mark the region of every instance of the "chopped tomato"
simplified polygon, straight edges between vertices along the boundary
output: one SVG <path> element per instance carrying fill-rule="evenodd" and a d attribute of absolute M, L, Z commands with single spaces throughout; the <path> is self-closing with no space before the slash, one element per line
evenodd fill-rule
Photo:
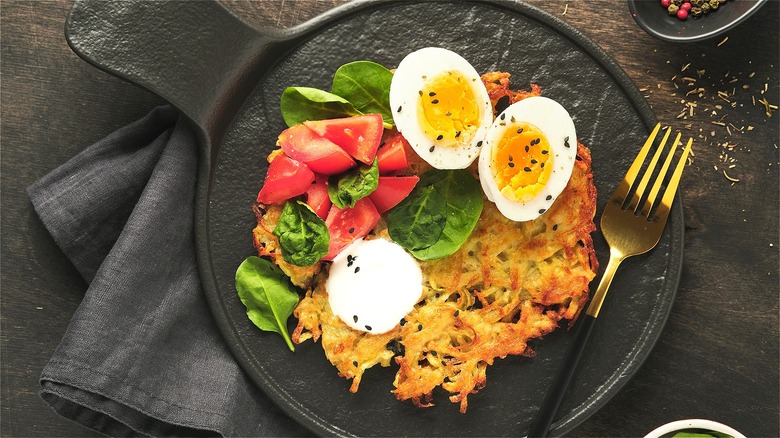
<path fill-rule="evenodd" d="M 303 124 L 297 124 L 283 131 L 279 136 L 279 142 L 284 153 L 290 157 L 304 163 L 313 171 L 321 174 L 328 175 L 340 173 L 356 165 L 355 161 L 339 146 L 317 134 Z"/>
<path fill-rule="evenodd" d="M 382 147 L 378 151 L 377 155 L 379 171 L 382 175 L 394 171 L 406 169 L 409 165 L 406 153 L 406 141 L 402 135 L 399 133 L 394 136 Z"/>
<path fill-rule="evenodd" d="M 368 196 L 375 206 L 378 212 L 382 213 L 394 207 L 409 195 L 419 180 L 419 176 L 380 176 L 377 189 Z"/>
<path fill-rule="evenodd" d="M 275 157 L 269 166 L 264 184 L 257 197 L 257 201 L 266 204 L 278 203 L 302 194 L 306 192 L 315 180 L 315 175 L 305 164 L 291 158 L 283 154 Z"/>
<path fill-rule="evenodd" d="M 366 114 L 352 117 L 312 121 L 307 121 L 303 123 L 319 135 L 339 146 L 350 155 L 356 159 L 366 164 L 372 165 L 383 134 L 383 120 L 381 114 Z"/>
<path fill-rule="evenodd" d="M 369 232 L 378 222 L 380 215 L 376 208 L 369 198 L 363 198 L 357 201 L 354 208 L 349 208 L 341 209 L 334 205 L 331 208 L 325 221 L 330 234 L 330 245 L 328 254 L 322 259 L 326 260 L 332 260 L 338 253 L 355 240 L 366 236 Z"/>
<path fill-rule="evenodd" d="M 306 202 L 314 211 L 318 216 L 324 220 L 327 216 L 332 203 L 328 195 L 327 180 L 327 176 L 321 175 L 316 175 L 314 181 L 306 191 Z"/>

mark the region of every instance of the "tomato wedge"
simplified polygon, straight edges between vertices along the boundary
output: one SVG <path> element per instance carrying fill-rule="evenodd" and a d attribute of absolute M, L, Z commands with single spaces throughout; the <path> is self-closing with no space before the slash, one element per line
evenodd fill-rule
<path fill-rule="evenodd" d="M 417 176 L 380 176 L 377 189 L 368 196 L 380 214 L 392 208 L 408 196 L 414 188 L 420 178 Z"/>
<path fill-rule="evenodd" d="M 380 215 L 376 208 L 369 198 L 363 198 L 358 201 L 353 208 L 349 208 L 341 209 L 334 205 L 331 208 L 325 221 L 330 234 L 330 245 L 328 254 L 322 260 L 332 260 L 338 253 L 355 240 L 366 236 L 369 232 L 378 222 Z"/>
<path fill-rule="evenodd" d="M 404 137 L 399 133 L 394 136 L 382 147 L 378 150 L 377 155 L 379 171 L 382 175 L 391 172 L 406 169 L 409 165 L 406 153 L 407 146 L 410 147 Z"/>
<path fill-rule="evenodd" d="M 339 146 L 319 135 L 303 124 L 297 124 L 283 131 L 279 136 L 279 142 L 284 153 L 294 159 L 304 163 L 314 172 L 326 175 L 331 175 L 340 173 L 356 165 L 355 161 Z"/>
<path fill-rule="evenodd" d="M 305 193 L 307 194 L 306 202 L 322 220 L 326 219 L 332 203 L 328 195 L 327 180 L 327 176 L 321 175 L 316 175 L 313 183 L 311 183 Z"/>
<path fill-rule="evenodd" d="M 266 204 L 278 203 L 302 194 L 306 192 L 315 180 L 315 175 L 306 165 L 285 155 L 277 155 L 269 165 L 264 184 L 257 197 L 257 201 Z"/>
<path fill-rule="evenodd" d="M 321 136 L 339 146 L 350 155 L 356 159 L 366 164 L 372 165 L 383 134 L 383 120 L 381 114 L 367 114 L 358 116 L 344 118 L 310 121 L 303 122 L 306 126 Z"/>

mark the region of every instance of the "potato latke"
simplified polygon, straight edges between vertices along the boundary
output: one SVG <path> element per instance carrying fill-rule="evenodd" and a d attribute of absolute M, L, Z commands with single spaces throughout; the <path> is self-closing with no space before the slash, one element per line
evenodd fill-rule
<path fill-rule="evenodd" d="M 589 297 L 588 284 L 597 273 L 597 263 L 590 233 L 595 230 L 594 222 L 596 191 L 592 180 L 590 151 L 578 143 L 577 161 L 567 187 L 549 210 L 537 219 L 529 222 L 513 222 L 505 218 L 491 202 L 485 202 L 482 214 L 471 236 L 455 254 L 439 260 L 420 262 L 424 275 L 423 295 L 413 311 L 392 331 L 377 335 L 351 329 L 330 311 L 325 285 L 327 273 L 322 264 L 304 268 L 286 264 L 279 256 L 278 243 L 272 233 L 281 206 L 259 206 L 255 208 L 259 224 L 254 231 L 255 244 L 261 256 L 270 256 L 306 293 L 294 312 L 299 324 L 292 335 L 294 343 L 320 339 L 327 358 L 345 378 L 353 380 L 349 391 L 357 392 L 363 372 L 375 365 L 390 366 L 393 359 L 399 367 L 394 383 L 396 397 L 423 407 L 431 406 L 433 389 L 439 386 L 450 393 L 450 402 L 459 403 L 461 413 L 467 410 L 469 395 L 485 386 L 487 367 L 496 359 L 512 355 L 534 356 L 526 342 L 552 332 L 564 318 L 571 326 Z M 530 92 L 509 91 L 508 73 L 488 73 L 482 77 L 494 107 L 540 93 L 535 84 Z M 380 220 L 371 236 L 387 237 L 384 221 Z"/>

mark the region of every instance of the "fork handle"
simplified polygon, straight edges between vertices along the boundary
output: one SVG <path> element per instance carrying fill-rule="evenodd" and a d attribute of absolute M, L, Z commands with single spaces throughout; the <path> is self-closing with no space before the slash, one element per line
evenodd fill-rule
<path fill-rule="evenodd" d="M 597 317 L 586 314 L 580 317 L 580 320 L 573 343 L 568 349 L 562 363 L 532 424 L 527 437 L 546 437 L 555 416 L 579 361 Z"/>
<path fill-rule="evenodd" d="M 613 247 L 610 251 L 610 258 L 604 273 L 585 315 L 581 315 L 573 342 L 568 349 L 556 375 L 538 412 L 529 430 L 528 437 L 546 437 L 555 416 L 586 345 L 604 299 L 618 267 L 626 257 Z"/>

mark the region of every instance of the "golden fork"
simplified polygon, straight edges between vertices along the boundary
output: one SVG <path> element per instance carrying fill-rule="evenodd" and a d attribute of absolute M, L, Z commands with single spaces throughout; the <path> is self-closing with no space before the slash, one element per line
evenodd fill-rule
<path fill-rule="evenodd" d="M 613 278 L 618 267 L 625 258 L 645 253 L 656 246 L 663 232 L 693 141 L 689 139 L 668 182 L 661 198 L 657 199 L 681 137 L 678 133 L 648 193 L 645 193 L 671 132 L 669 127 L 641 178 L 637 183 L 640 171 L 661 127 L 657 124 L 609 200 L 601 216 L 601 230 L 610 248 L 610 258 L 596 291 L 578 328 L 575 339 L 565 356 L 562 364 L 528 433 L 529 438 L 546 436 L 579 360 Z M 631 187 L 636 187 L 632 194 Z"/>

